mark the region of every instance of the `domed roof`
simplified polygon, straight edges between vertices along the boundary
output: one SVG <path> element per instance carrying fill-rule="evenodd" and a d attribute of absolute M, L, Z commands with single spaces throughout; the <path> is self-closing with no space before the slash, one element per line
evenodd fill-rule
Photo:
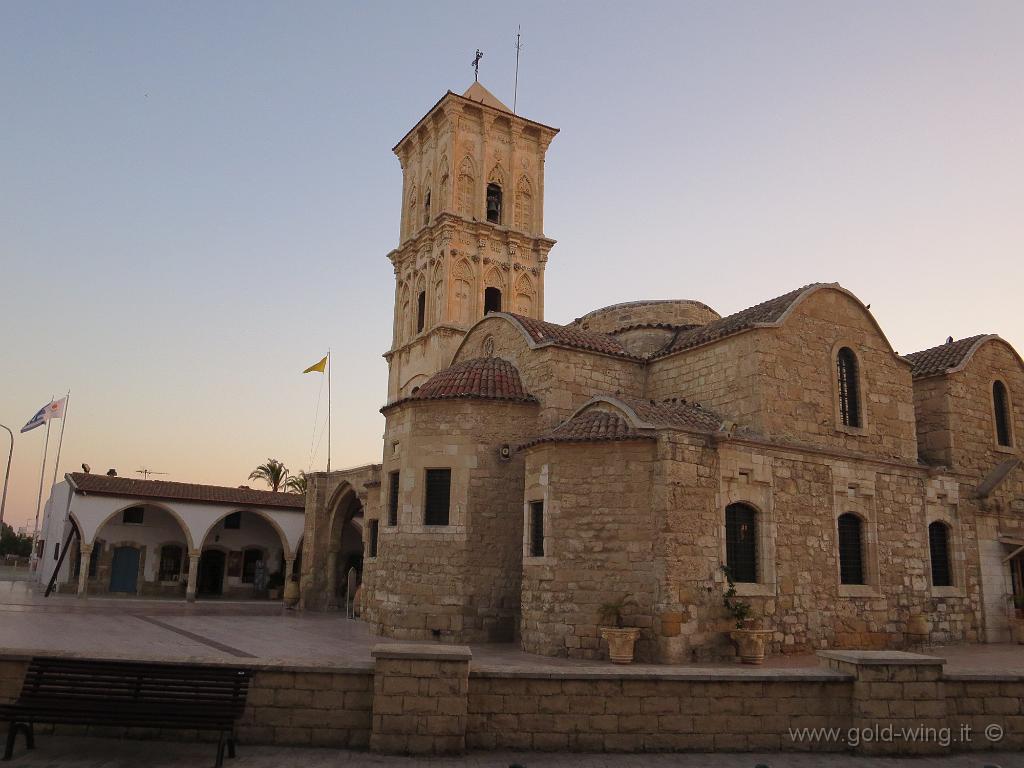
<path fill-rule="evenodd" d="M 428 400 L 461 399 L 477 399 L 532 403 L 537 401 L 523 386 L 518 370 L 507 360 L 495 357 L 466 359 L 435 374 L 408 397 L 385 406 L 389 408 L 401 402 Z"/>
<path fill-rule="evenodd" d="M 627 329 L 645 326 L 656 326 L 668 328 L 676 328 L 680 326 L 699 326 L 719 319 L 719 314 L 706 305 L 698 301 L 681 299 L 624 302 L 595 310 L 574 321 L 572 325 L 584 330 L 600 333 L 613 333 Z"/>

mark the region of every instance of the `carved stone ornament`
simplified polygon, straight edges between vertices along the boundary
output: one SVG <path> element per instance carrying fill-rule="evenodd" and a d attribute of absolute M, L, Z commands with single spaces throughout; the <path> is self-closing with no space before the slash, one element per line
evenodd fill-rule
<path fill-rule="evenodd" d="M 513 267 L 514 271 L 521 271 L 524 267 L 520 264 L 517 262 L 513 264 Z"/>
<path fill-rule="evenodd" d="M 471 256 L 471 260 L 475 263 L 479 262 L 480 261 L 480 257 L 478 255 L 474 254 Z"/>
<path fill-rule="evenodd" d="M 510 242 L 508 245 L 508 253 L 512 256 L 516 256 L 518 251 L 518 247 L 516 243 Z"/>
<path fill-rule="evenodd" d="M 494 356 L 495 346 L 495 342 L 493 336 L 488 336 L 483 340 L 482 349 L 484 356 L 489 358 Z"/>
<path fill-rule="evenodd" d="M 501 262 L 500 267 L 503 271 L 507 272 L 511 270 L 511 265 L 507 262 Z"/>
<path fill-rule="evenodd" d="M 539 275 L 540 271 L 537 267 L 532 267 L 530 270 L 531 274 L 536 275 L 534 276 Z"/>
<path fill-rule="evenodd" d="M 486 246 L 487 239 L 484 237 L 479 237 L 478 240 L 478 247 L 483 250 Z"/>
<path fill-rule="evenodd" d="M 482 260 L 483 264 L 487 265 L 488 264 L 492 261 L 491 260 L 490 258 L 485 256 Z"/>

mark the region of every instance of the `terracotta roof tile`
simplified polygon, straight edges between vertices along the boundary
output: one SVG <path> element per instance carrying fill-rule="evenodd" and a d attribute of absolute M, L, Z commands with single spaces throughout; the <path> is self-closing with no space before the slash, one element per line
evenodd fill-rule
<path fill-rule="evenodd" d="M 962 364 L 976 344 L 987 335 L 981 334 L 903 356 L 913 364 L 911 372 L 913 378 L 918 378 L 943 373 Z"/>
<path fill-rule="evenodd" d="M 563 442 L 586 442 L 635 440 L 640 439 L 651 440 L 655 439 L 654 435 L 636 430 L 619 414 L 601 410 L 589 410 L 564 422 L 552 431 L 519 447 L 525 448 L 542 443 Z"/>
<path fill-rule="evenodd" d="M 783 295 L 704 325 L 680 331 L 674 340 L 663 350 L 652 356 L 656 358 L 694 347 L 765 324 L 771 324 L 779 322 L 783 315 L 804 292 L 825 284 L 815 283 L 807 285 Z"/>
<path fill-rule="evenodd" d="M 691 403 L 685 400 L 654 401 L 616 396 L 621 401 L 633 409 L 641 421 L 648 423 L 655 427 L 674 427 L 704 431 L 718 431 L 722 425 L 722 419 L 715 413 L 696 403 Z"/>
<path fill-rule="evenodd" d="M 302 511 L 305 506 L 305 497 L 300 494 L 256 490 L 232 487 L 194 484 L 159 480 L 148 480 L 72 472 L 70 476 L 77 492 L 107 495 L 234 505 L 288 508 Z"/>
<path fill-rule="evenodd" d="M 533 403 L 538 401 L 524 388 L 518 371 L 512 363 L 502 358 L 490 357 L 464 360 L 437 373 L 429 379 L 410 396 L 386 405 L 383 410 L 407 401 L 457 399 L 478 399 Z"/>
<path fill-rule="evenodd" d="M 612 335 L 580 330 L 574 327 L 555 324 L 512 313 L 505 313 L 520 323 L 536 344 L 548 343 L 632 359 L 642 359 L 630 354 L 620 341 Z"/>

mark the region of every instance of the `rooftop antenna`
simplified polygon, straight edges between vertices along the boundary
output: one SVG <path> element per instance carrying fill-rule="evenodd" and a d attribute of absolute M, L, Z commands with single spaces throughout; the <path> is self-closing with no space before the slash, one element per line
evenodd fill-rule
<path fill-rule="evenodd" d="M 149 475 L 165 475 L 169 473 L 164 472 L 160 472 L 151 470 L 145 467 L 143 467 L 136 471 L 136 473 L 142 474 L 144 479 L 148 480 Z"/>
<path fill-rule="evenodd" d="M 522 47 L 521 40 L 521 25 L 517 25 L 516 52 L 515 81 L 514 90 L 513 113 L 516 114 L 518 83 L 518 75 L 520 52 Z"/>
<path fill-rule="evenodd" d="M 475 82 L 478 82 L 479 68 L 479 63 L 483 56 L 483 52 L 479 49 L 477 49 L 472 64 L 475 74 Z"/>

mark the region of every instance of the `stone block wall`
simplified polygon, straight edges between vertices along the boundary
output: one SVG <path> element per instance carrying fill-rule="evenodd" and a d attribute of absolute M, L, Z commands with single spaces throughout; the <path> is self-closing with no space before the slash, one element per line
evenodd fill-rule
<path fill-rule="evenodd" d="M 372 652 L 375 662 L 373 697 L 373 728 L 370 746 L 373 751 L 390 753 L 433 754 L 463 752 L 466 747 L 468 684 L 470 652 L 468 647 L 446 646 L 429 646 L 377 645 Z"/>
<path fill-rule="evenodd" d="M 238 736 L 242 743 L 366 748 L 370 742 L 371 712 L 374 695 L 372 670 L 283 669 L 258 670 L 251 682 L 245 711 L 238 725 Z"/>
<path fill-rule="evenodd" d="M 1024 679 L 991 675 L 947 675 L 943 681 L 947 707 L 947 716 L 950 726 L 958 731 L 968 725 L 974 738 L 969 740 L 961 739 L 958 745 L 958 750 L 985 750 L 989 749 L 1024 750 Z M 1000 730 L 985 732 L 994 726 Z"/>
<path fill-rule="evenodd" d="M 388 410 L 382 486 L 389 486 L 390 472 L 399 471 L 400 483 L 397 526 L 388 526 L 386 488 L 380 509 L 373 514 L 379 521 L 378 556 L 365 558 L 363 600 L 365 615 L 379 634 L 400 639 L 443 639 L 457 642 L 513 640 L 518 622 L 522 552 L 523 455 L 513 451 L 508 459 L 501 458 L 501 446 L 521 443 L 534 433 L 537 409 L 535 405 L 495 401 L 458 399 L 408 402 Z M 426 469 L 451 468 L 449 525 L 424 525 Z"/>
<path fill-rule="evenodd" d="M 624 609 L 625 624 L 643 629 L 637 648 L 637 659 L 652 660 L 656 657 L 653 617 L 656 586 L 655 542 L 659 533 L 650 507 L 656 448 L 651 441 L 581 444 L 541 444 L 527 450 L 525 502 L 545 501 L 545 556 L 524 558 L 523 564 L 522 615 L 522 648 L 533 653 L 591 659 L 607 657 L 599 631 L 602 624 L 601 606 L 628 596 L 631 601 Z"/>
<path fill-rule="evenodd" d="M 772 751 L 802 749 L 836 751 L 845 748 L 842 744 L 792 742 L 787 736 L 789 728 L 847 727 L 850 720 L 850 684 L 841 677 L 770 678 L 752 673 L 741 680 L 694 676 L 672 679 L 640 675 L 599 676 L 575 678 L 570 674 L 557 678 L 474 673 L 470 678 L 468 748 L 483 749 L 620 752 L 696 751 Z"/>

